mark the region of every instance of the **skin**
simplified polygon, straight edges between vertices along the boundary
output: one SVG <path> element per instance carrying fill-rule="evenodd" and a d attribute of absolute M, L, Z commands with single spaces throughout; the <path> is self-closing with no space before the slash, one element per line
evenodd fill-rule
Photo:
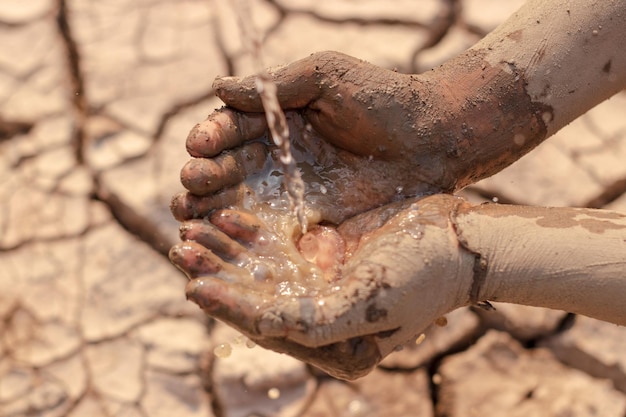
<path fill-rule="evenodd" d="M 626 214 L 613 211 L 575 208 L 554 208 L 515 206 L 488 204 L 474 207 L 463 206 L 453 213 L 453 223 L 461 246 L 475 255 L 475 268 L 473 292 L 471 296 L 474 300 L 488 300 L 544 307 L 577 313 L 620 325 L 626 325 L 626 306 L 623 301 L 626 289 Z"/>
<path fill-rule="evenodd" d="M 289 354 L 319 367 L 337 378 L 354 379 L 366 374 L 385 356 L 419 333 L 435 319 L 457 307 L 469 304 L 472 282 L 473 254 L 459 250 L 455 233 L 447 214 L 463 201 L 450 196 L 434 196 L 415 204 L 410 201 L 399 202 L 352 218 L 339 227 L 317 226 L 296 241 L 291 237 L 297 227 L 292 215 L 283 210 L 277 212 L 266 207 L 254 207 L 254 211 L 225 209 L 216 211 L 207 220 L 195 220 L 185 223 L 181 230 L 182 243 L 171 249 L 170 258 L 190 279 L 186 289 L 187 297 L 196 303 L 208 314 L 230 324 L 262 346 Z M 260 274 L 257 267 L 260 263 L 264 268 Z M 299 250 L 305 243 L 307 250 Z"/>
<path fill-rule="evenodd" d="M 170 258 L 190 279 L 186 289 L 187 297 L 199 305 L 206 313 L 231 325 L 262 346 L 284 352 L 317 366 L 337 378 L 354 379 L 366 374 L 384 357 L 414 338 L 439 317 L 457 308 L 489 300 L 561 309 L 582 314 L 626 326 L 626 309 L 622 301 L 626 286 L 623 272 L 626 267 L 626 214 L 600 210 L 564 208 L 544 208 L 487 204 L 472 206 L 460 198 L 443 194 L 394 203 L 351 218 L 338 227 L 317 226 L 296 241 L 293 237 L 297 229 L 295 220 L 286 209 L 277 210 L 261 204 L 251 211 L 226 209 L 216 211 L 208 219 L 186 222 L 181 229 L 182 243 L 171 249 Z M 585 245 L 571 244 L 584 240 Z"/>
<path fill-rule="evenodd" d="M 259 186 L 275 169 L 274 148 L 262 139 L 267 129 L 253 77 L 217 79 L 215 85 L 218 96 L 228 105 L 191 130 L 186 147 L 193 158 L 182 170 L 181 179 L 188 192 L 174 197 L 171 210 L 182 223 L 182 243 L 173 248 L 169 258 L 192 279 L 187 287 L 187 296 L 209 314 L 232 325 L 263 346 L 298 357 L 340 378 L 352 379 L 366 374 L 380 359 L 419 333 L 434 319 L 455 308 L 489 299 L 564 309 L 626 325 L 624 308 L 615 294 L 623 294 L 623 218 L 604 219 L 613 225 L 601 233 L 580 228 L 580 222 L 562 223 L 559 218 L 577 218 L 569 212 L 537 213 L 526 217 L 504 211 L 471 208 L 464 202 L 447 195 L 423 196 L 454 191 L 501 170 L 588 109 L 626 87 L 626 50 L 618 47 L 626 19 L 626 3 L 609 1 L 598 4 L 580 0 L 547 2 L 530 0 L 519 12 L 474 47 L 433 71 L 419 75 L 399 74 L 338 53 L 323 52 L 269 72 L 277 85 L 280 105 L 287 110 L 295 155 L 308 186 L 306 196 L 310 233 L 302 236 L 285 208 L 260 201 L 280 201 L 280 190 Z M 587 241 L 589 234 L 616 259 L 599 263 L 600 252 L 582 250 L 568 260 L 571 270 L 541 252 L 531 252 L 543 242 Z M 519 233 L 524 227 L 539 240 L 522 247 L 502 247 L 499 237 Z M 582 71 L 570 71 L 586 63 Z M 541 222 L 550 217 L 548 228 Z M 562 271 L 584 271 L 578 275 Z"/>

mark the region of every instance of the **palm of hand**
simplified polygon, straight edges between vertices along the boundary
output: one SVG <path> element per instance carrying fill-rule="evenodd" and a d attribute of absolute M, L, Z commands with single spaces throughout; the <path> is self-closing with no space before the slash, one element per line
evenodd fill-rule
<path fill-rule="evenodd" d="M 339 378 L 354 379 L 367 373 L 386 355 L 428 326 L 434 319 L 461 304 L 464 300 L 433 299 L 432 295 L 442 283 L 430 276 L 415 280 L 415 270 L 424 271 L 424 259 L 415 256 L 426 234 L 445 241 L 454 241 L 446 227 L 447 217 L 440 215 L 452 203 L 448 201 L 429 203 L 431 198 L 416 204 L 399 203 L 355 217 L 338 228 L 318 227 L 294 242 L 295 221 L 285 212 L 260 204 L 255 207 L 256 214 L 243 210 L 222 210 L 214 213 L 209 221 L 193 220 L 183 225 L 181 235 L 184 242 L 173 248 L 170 255 L 173 262 L 191 278 L 186 295 L 209 314 L 235 327 L 262 346 L 286 353 L 313 364 Z M 428 268 L 440 269 L 449 265 L 447 256 L 445 262 L 430 258 Z"/>
<path fill-rule="evenodd" d="M 354 215 L 404 197 L 422 195 L 451 190 L 455 185 L 444 171 L 445 153 L 430 140 L 419 140 L 416 134 L 418 115 L 429 89 L 411 76 L 400 74 L 339 54 L 322 53 L 314 55 L 275 72 L 281 105 L 287 109 L 292 142 L 299 154 L 305 182 L 314 188 L 307 191 L 307 197 L 314 199 L 323 219 L 337 224 Z M 218 111 L 193 129 L 187 140 L 187 149 L 194 158 L 182 169 L 181 180 L 190 193 L 174 198 L 173 211 L 178 220 L 202 217 L 212 210 L 237 202 L 237 186 L 266 167 L 267 156 L 273 149 L 258 142 L 268 128 L 260 113 L 263 109 L 255 89 L 254 76 L 241 80 L 222 79 L 215 82 L 219 97 L 238 111 L 227 108 Z"/>

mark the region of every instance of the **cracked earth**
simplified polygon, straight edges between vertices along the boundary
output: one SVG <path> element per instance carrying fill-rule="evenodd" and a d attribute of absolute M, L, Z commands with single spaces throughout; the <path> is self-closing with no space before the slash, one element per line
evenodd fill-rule
<path fill-rule="evenodd" d="M 449 314 L 446 327 L 432 326 L 423 341 L 389 357 L 370 375 L 352 383 L 334 380 L 287 356 L 249 346 L 230 329 L 208 319 L 184 297 L 185 278 L 167 260 L 166 253 L 177 238 L 177 225 L 167 210 L 170 196 L 180 190 L 178 172 L 186 160 L 184 141 L 189 130 L 220 104 L 210 88 L 215 75 L 252 73 L 252 61 L 242 52 L 235 14 L 228 0 L 4 0 L 0 1 L 0 351 L 0 416 L 214 416 L 219 417 L 286 416 L 626 416 L 626 328 L 558 311 L 498 304 L 495 313 L 465 309 Z M 252 2 L 255 23 L 263 34 L 266 65 L 289 62 L 319 50 L 338 50 L 405 73 L 426 71 L 470 46 L 510 15 L 522 1 L 472 0 L 366 0 L 256 0 Z M 493 199 L 508 203 L 609 208 L 626 212 L 626 92 L 621 93 L 589 112 L 508 169 L 463 192 L 474 201 Z M 231 355 L 220 359 L 211 352 L 225 342 L 233 348 Z"/>

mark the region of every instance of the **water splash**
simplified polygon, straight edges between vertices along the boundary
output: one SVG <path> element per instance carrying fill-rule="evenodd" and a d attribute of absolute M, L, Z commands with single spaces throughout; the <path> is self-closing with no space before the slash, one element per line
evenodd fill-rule
<path fill-rule="evenodd" d="M 280 393 L 281 394 L 279 389 L 275 387 L 271 388 L 270 388 L 267 393 L 268 398 L 273 399 L 277 399 L 280 397 Z"/>
<path fill-rule="evenodd" d="M 307 230 L 307 223 L 305 214 L 304 197 L 305 186 L 291 151 L 289 129 L 285 115 L 280 106 L 277 95 L 277 88 L 263 62 L 262 53 L 262 42 L 254 26 L 251 14 L 249 2 L 245 0 L 238 0 L 236 3 L 242 40 L 246 48 L 252 57 L 257 75 L 256 82 L 256 89 L 261 99 L 272 138 L 279 150 L 279 159 L 283 173 L 283 183 L 287 192 L 291 209 L 295 214 L 303 235 Z"/>
<path fill-rule="evenodd" d="M 213 352 L 215 356 L 223 359 L 228 357 L 231 355 L 232 351 L 232 346 L 228 343 L 222 343 L 214 348 Z"/>

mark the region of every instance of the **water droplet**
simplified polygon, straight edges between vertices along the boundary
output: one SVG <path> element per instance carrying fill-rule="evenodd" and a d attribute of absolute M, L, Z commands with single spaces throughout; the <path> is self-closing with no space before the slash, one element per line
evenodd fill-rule
<path fill-rule="evenodd" d="M 403 232 L 408 234 L 414 239 L 418 240 L 422 238 L 423 237 L 423 233 L 422 230 L 417 229 L 417 231 L 414 226 L 412 226 L 405 229 L 403 229 Z M 429 263 L 424 262 L 427 264 Z"/>
<path fill-rule="evenodd" d="M 282 154 L 279 157 L 279 159 L 283 165 L 289 165 L 293 163 L 293 159 L 291 154 Z"/>
<path fill-rule="evenodd" d="M 320 185 L 320 191 L 322 194 L 326 194 L 327 193 L 327 189 L 324 185 Z"/>
<path fill-rule="evenodd" d="M 267 393 L 268 398 L 273 399 L 278 399 L 280 396 L 280 391 L 278 388 L 274 387 L 275 388 L 270 388 Z"/>
<path fill-rule="evenodd" d="M 592 32 L 592 35 L 597 36 L 599 32 L 597 32 L 599 31 L 594 29 Z"/>
<path fill-rule="evenodd" d="M 496 196 L 492 197 L 492 202 L 497 203 L 498 203 L 499 200 L 498 197 L 494 197 Z"/>
<path fill-rule="evenodd" d="M 524 135 L 520 133 L 516 133 L 514 136 L 513 140 L 516 145 L 521 146 L 524 144 L 526 139 Z"/>
<path fill-rule="evenodd" d="M 252 275 L 257 282 L 261 282 L 268 281 L 273 275 L 272 270 L 266 265 L 259 262 L 255 262 L 251 267 L 251 271 Z M 264 241 L 260 243 L 262 243 L 266 240 L 262 240 Z"/>
<path fill-rule="evenodd" d="M 403 187 L 401 186 L 396 187 L 396 190 L 395 190 L 397 194 L 401 194 L 403 191 Z"/>
<path fill-rule="evenodd" d="M 256 345 L 256 343 L 250 339 L 247 339 L 245 343 L 245 346 L 250 349 L 254 348 Z"/>
<path fill-rule="evenodd" d="M 232 352 L 232 348 L 230 344 L 228 343 L 223 343 L 214 348 L 214 352 L 213 350 L 215 356 L 221 358 L 226 358 L 230 356 Z"/>
<path fill-rule="evenodd" d="M 352 400 L 348 405 L 348 410 L 350 414 L 357 415 L 364 413 L 365 405 L 362 400 Z"/>

